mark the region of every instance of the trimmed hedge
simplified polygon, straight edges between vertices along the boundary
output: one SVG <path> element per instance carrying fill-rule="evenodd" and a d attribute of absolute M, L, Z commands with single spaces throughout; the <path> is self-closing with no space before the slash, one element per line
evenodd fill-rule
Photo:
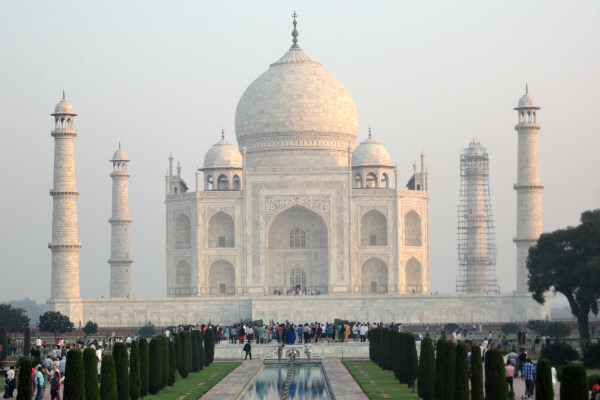
<path fill-rule="evenodd" d="M 139 349 L 140 357 L 139 355 L 140 363 L 140 395 L 142 398 L 148 395 L 149 391 L 149 346 L 148 342 L 146 338 L 141 338 L 139 341 Z"/>
<path fill-rule="evenodd" d="M 199 369 L 203 371 L 205 359 L 204 338 L 204 336 L 201 331 L 197 331 L 199 332 L 198 336 L 199 354 Z"/>
<path fill-rule="evenodd" d="M 554 392 L 552 384 L 551 366 L 549 361 L 545 359 L 540 359 L 536 365 L 535 386 L 535 394 L 536 400 L 554 400 Z"/>
<path fill-rule="evenodd" d="M 162 383 L 161 388 L 165 388 L 168 384 L 169 376 L 169 354 L 168 343 L 165 335 L 158 335 L 156 339 L 160 340 L 161 360 L 161 371 Z"/>
<path fill-rule="evenodd" d="M 206 367 L 213 363 L 214 359 L 215 343 L 215 334 L 213 328 L 207 328 L 205 333 L 204 342 L 205 357 L 204 364 Z"/>
<path fill-rule="evenodd" d="M 129 385 L 128 362 L 128 358 L 127 351 L 125 343 L 118 342 L 113 345 L 113 356 L 115 363 L 117 390 L 118 396 L 118 400 L 129 400 L 130 394 Z"/>
<path fill-rule="evenodd" d="M 82 353 L 79 349 L 70 349 L 67 353 L 66 357 L 65 376 L 63 391 L 63 398 L 66 400 L 82 400 L 85 398 L 84 393 L 84 369 Z"/>
<path fill-rule="evenodd" d="M 507 396 L 507 386 L 505 373 L 505 369 L 502 352 L 497 349 L 490 349 L 485 354 L 485 400 L 506 400 Z"/>
<path fill-rule="evenodd" d="M 174 334 L 173 337 L 176 361 L 176 369 L 179 373 L 181 370 L 181 346 L 180 335 L 178 334 Z"/>
<path fill-rule="evenodd" d="M 455 388 L 455 400 L 469 400 L 469 366 L 467 348 L 463 342 L 456 345 L 455 370 L 454 382 Z"/>
<path fill-rule="evenodd" d="M 454 400 L 455 394 L 455 375 L 456 353 L 456 344 L 448 340 L 445 344 L 444 367 L 444 389 L 445 395 L 444 399 L 449 400 Z"/>
<path fill-rule="evenodd" d="M 190 332 L 186 331 L 182 331 L 179 333 L 180 341 L 180 349 L 181 367 L 179 371 L 180 375 L 184 378 L 187 378 L 191 369 L 191 362 L 192 364 L 191 355 L 191 336 Z"/>
<path fill-rule="evenodd" d="M 149 394 L 157 394 L 161 390 L 162 386 L 162 353 L 160 340 L 157 338 L 153 338 L 149 343 L 149 363 L 152 367 L 149 372 Z"/>
<path fill-rule="evenodd" d="M 545 347 L 541 352 L 540 357 L 548 360 L 552 365 L 559 366 L 568 364 L 572 361 L 579 360 L 579 354 L 573 347 L 568 344 L 564 343 L 557 343 L 555 342 Z"/>
<path fill-rule="evenodd" d="M 30 327 L 26 327 L 24 333 L 23 352 L 24 356 L 29 356 L 31 352 L 31 338 Z"/>
<path fill-rule="evenodd" d="M 482 363 L 481 350 L 480 346 L 472 346 L 471 353 L 470 371 L 471 387 L 471 400 L 484 400 L 484 393 L 483 372 Z"/>
<path fill-rule="evenodd" d="M 0 345 L 2 348 L 0 360 L 2 361 L 6 360 L 8 353 L 8 333 L 6 328 L 0 328 Z"/>
<path fill-rule="evenodd" d="M 417 387 L 418 395 L 424 400 L 433 400 L 435 392 L 435 358 L 432 340 L 428 337 L 425 337 L 421 343 L 419 368 L 418 371 Z"/>
<path fill-rule="evenodd" d="M 84 376 L 84 384 L 85 400 L 99 400 L 98 371 L 98 361 L 95 350 L 91 347 L 87 347 L 83 352 Z"/>
<path fill-rule="evenodd" d="M 21 373 L 18 381 L 17 394 L 16 400 L 31 400 L 33 395 L 32 390 L 32 378 L 30 373 L 26 373 L 22 375 Z M 28 358 L 24 358 L 21 362 L 19 367 L 21 371 L 31 371 L 32 367 L 32 361 Z"/>
<path fill-rule="evenodd" d="M 104 354 L 102 359 L 101 370 L 100 398 L 103 400 L 118 400 L 115 363 L 113 356 L 110 354 Z"/>
<path fill-rule="evenodd" d="M 560 391 L 560 400 L 588 400 L 588 395 L 586 371 L 584 365 L 568 365 L 563 370 Z"/>
<path fill-rule="evenodd" d="M 176 372 L 177 374 L 176 365 L 176 355 L 175 351 L 174 342 L 172 341 L 168 341 L 169 359 L 169 367 L 168 382 L 168 386 L 173 386 L 176 380 Z"/>
<path fill-rule="evenodd" d="M 584 365 L 588 368 L 600 368 L 600 343 L 594 344 L 589 344 L 587 348 L 584 352 L 583 359 Z"/>
<path fill-rule="evenodd" d="M 198 372 L 200 369 L 199 364 L 200 360 L 199 349 L 199 331 L 195 330 L 191 332 L 192 359 L 192 363 L 191 372 Z"/>
<path fill-rule="evenodd" d="M 445 400 L 445 385 L 446 363 L 445 359 L 446 353 L 445 349 L 446 345 L 446 341 L 443 339 L 439 339 L 436 343 L 436 360 L 435 383 L 435 400 Z"/>
<path fill-rule="evenodd" d="M 138 341 L 132 341 L 131 346 L 129 361 L 129 385 L 130 399 L 135 400 L 139 399 L 141 390 L 141 381 L 140 362 L 140 358 L 139 345 Z"/>
<path fill-rule="evenodd" d="M 406 373 L 405 378 L 409 388 L 414 388 L 417 377 L 418 369 L 418 358 L 414 336 L 412 333 L 404 333 L 406 350 L 405 356 L 403 359 L 406 365 Z"/>

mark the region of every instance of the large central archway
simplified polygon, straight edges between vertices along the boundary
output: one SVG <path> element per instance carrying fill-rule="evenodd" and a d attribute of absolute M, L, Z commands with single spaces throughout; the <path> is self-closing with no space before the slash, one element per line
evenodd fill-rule
<path fill-rule="evenodd" d="M 329 289 L 328 234 L 327 226 L 320 215 L 302 206 L 294 206 L 278 214 L 270 225 L 268 233 L 267 271 L 268 290 L 270 294 L 279 292 L 283 294 L 297 292 L 309 293 L 313 291 L 318 291 L 323 294 L 328 293 Z"/>

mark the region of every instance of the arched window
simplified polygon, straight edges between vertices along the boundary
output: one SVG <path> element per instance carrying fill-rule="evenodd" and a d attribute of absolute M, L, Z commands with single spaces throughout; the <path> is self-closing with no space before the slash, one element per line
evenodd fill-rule
<path fill-rule="evenodd" d="M 297 268 L 290 271 L 290 290 L 297 292 L 299 290 L 303 292 L 307 289 L 306 272 L 302 269 Z"/>
<path fill-rule="evenodd" d="M 230 215 L 221 211 L 211 217 L 209 221 L 208 230 L 209 248 L 225 247 L 234 247 L 235 245 L 234 220 Z"/>
<path fill-rule="evenodd" d="M 373 188 L 377 187 L 377 179 L 374 173 L 370 173 L 367 175 L 365 187 L 368 188 Z"/>
<path fill-rule="evenodd" d="M 179 214 L 176 219 L 175 224 L 175 232 L 174 230 L 175 238 L 175 249 L 186 249 L 191 247 L 191 230 L 190 219 L 184 214 Z"/>
<path fill-rule="evenodd" d="M 229 262 L 221 259 L 221 260 L 216 261 L 210 266 L 209 277 L 209 293 L 212 295 L 235 295 L 235 267 Z"/>
<path fill-rule="evenodd" d="M 376 210 L 371 210 L 361 218 L 361 246 L 387 246 L 387 219 L 382 213 Z"/>
<path fill-rule="evenodd" d="M 178 287 L 187 286 L 191 283 L 191 269 L 189 264 L 185 261 L 181 261 L 176 265 L 175 274 L 175 282 Z"/>
<path fill-rule="evenodd" d="M 409 259 L 406 265 L 406 273 L 407 289 L 407 293 L 422 293 L 423 290 L 422 285 L 422 268 L 421 264 L 415 257 Z"/>
<path fill-rule="evenodd" d="M 207 186 L 208 190 L 213 190 L 214 188 L 214 183 L 213 178 L 210 174 L 207 179 Z"/>
<path fill-rule="evenodd" d="M 383 188 L 389 188 L 389 178 L 387 173 L 383 173 L 382 176 L 381 181 L 381 185 L 379 185 Z"/>
<path fill-rule="evenodd" d="M 218 177 L 218 181 L 217 186 L 218 190 L 228 190 L 229 188 L 228 180 L 226 176 L 225 175 L 221 175 Z"/>
<path fill-rule="evenodd" d="M 357 173 L 355 176 L 355 182 L 354 187 L 357 188 L 362 188 L 362 179 L 361 175 Z"/>
<path fill-rule="evenodd" d="M 388 289 L 388 269 L 386 263 L 376 257 L 372 257 L 363 263 L 361 270 L 361 293 L 387 293 Z"/>
<path fill-rule="evenodd" d="M 410 211 L 405 215 L 404 222 L 405 246 L 422 246 L 422 240 L 421 217 L 414 211 Z"/>
<path fill-rule="evenodd" d="M 233 189 L 236 190 L 241 190 L 241 183 L 240 179 L 238 175 L 234 175 L 233 180 Z"/>
<path fill-rule="evenodd" d="M 290 231 L 290 248 L 306 248 L 306 238 L 305 231 L 297 227 Z"/>

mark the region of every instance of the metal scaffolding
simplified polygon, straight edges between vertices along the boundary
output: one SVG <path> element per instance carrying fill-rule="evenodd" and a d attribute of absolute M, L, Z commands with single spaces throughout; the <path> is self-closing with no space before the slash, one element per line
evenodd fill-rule
<path fill-rule="evenodd" d="M 459 266 L 456 287 L 457 293 L 498 293 L 499 289 L 496 274 L 496 248 L 490 196 L 489 179 L 489 160 L 487 150 L 480 143 L 473 140 L 460 156 L 460 200 L 458 208 L 458 262 Z"/>

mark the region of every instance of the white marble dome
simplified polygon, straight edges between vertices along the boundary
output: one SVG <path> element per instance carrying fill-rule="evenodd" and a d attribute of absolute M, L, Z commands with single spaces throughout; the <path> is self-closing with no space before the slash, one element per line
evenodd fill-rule
<path fill-rule="evenodd" d="M 352 167 L 365 166 L 389 166 L 391 165 L 389 153 L 382 144 L 374 140 L 369 133 L 369 137 L 358 146 L 353 152 L 351 162 Z"/>
<path fill-rule="evenodd" d="M 119 147 L 114 153 L 111 161 L 129 161 L 125 152 Z"/>
<path fill-rule="evenodd" d="M 338 143 L 328 145 L 333 147 L 346 148 L 355 143 L 358 123 L 356 106 L 348 90 L 332 75 L 324 69 L 320 63 L 314 61 L 297 46 L 293 46 L 283 57 L 274 63 L 247 88 L 238 102 L 235 118 L 235 128 L 239 146 L 246 146 L 250 151 L 261 137 L 286 136 L 278 147 L 295 146 L 299 145 L 289 134 L 294 135 L 305 143 L 305 135 L 310 134 L 310 138 L 314 141 L 315 134 L 319 137 L 335 136 Z M 318 143 L 322 147 L 329 147 L 324 143 Z"/>
<path fill-rule="evenodd" d="M 204 168 L 216 168 L 229 167 L 242 168 L 242 156 L 236 147 L 223 138 L 214 145 L 206 152 L 204 160 Z"/>
<path fill-rule="evenodd" d="M 63 114 L 76 115 L 74 112 L 72 105 L 64 98 L 55 106 L 55 110 L 54 114 Z"/>
<path fill-rule="evenodd" d="M 524 95 L 519 99 L 517 108 L 534 108 L 539 109 L 533 96 L 527 92 L 525 95 Z"/>

